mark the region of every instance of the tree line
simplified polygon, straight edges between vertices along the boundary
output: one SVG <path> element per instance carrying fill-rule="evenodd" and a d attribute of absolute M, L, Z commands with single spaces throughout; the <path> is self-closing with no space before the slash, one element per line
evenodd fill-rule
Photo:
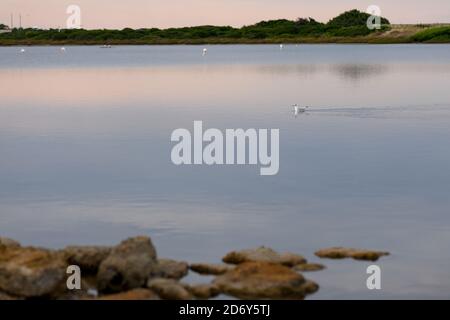
<path fill-rule="evenodd" d="M 96 30 L 74 29 L 51 29 L 47 30 L 28 28 L 16 28 L 10 33 L 0 35 L 0 39 L 24 40 L 73 41 L 103 41 L 138 40 L 151 42 L 161 40 L 179 40 L 212 39 L 216 38 L 225 39 L 240 39 L 259 40 L 279 38 L 286 39 L 300 37 L 351 37 L 367 35 L 377 30 L 370 30 L 366 24 L 370 15 L 356 10 L 351 10 L 339 15 L 326 23 L 319 22 L 312 18 L 300 18 L 295 21 L 284 19 L 265 21 L 240 28 L 236 28 L 229 26 L 201 26 L 163 29 L 153 28 L 110 30 L 106 29 Z M 390 22 L 385 18 L 381 18 L 382 28 L 388 28 Z"/>

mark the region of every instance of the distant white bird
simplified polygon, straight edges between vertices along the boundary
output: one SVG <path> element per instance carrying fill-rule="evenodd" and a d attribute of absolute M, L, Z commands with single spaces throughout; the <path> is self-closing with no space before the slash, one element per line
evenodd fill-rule
<path fill-rule="evenodd" d="M 21 53 L 25 53 L 26 51 L 23 47 L 20 51 Z"/>
<path fill-rule="evenodd" d="M 299 106 L 296 104 L 292 106 L 293 108 L 293 109 L 295 116 L 300 115 L 298 114 L 306 112 L 309 107 L 310 106 L 303 106 L 305 107 Z"/>
<path fill-rule="evenodd" d="M 209 49 L 205 48 L 204 47 L 202 55 L 205 56 L 207 54 L 208 50 Z"/>
<path fill-rule="evenodd" d="M 60 48 L 61 52 L 65 52 L 66 50 L 66 48 L 64 47 L 62 47 Z"/>
<path fill-rule="evenodd" d="M 284 46 L 283 44 L 280 44 L 280 50 L 283 50 Z"/>

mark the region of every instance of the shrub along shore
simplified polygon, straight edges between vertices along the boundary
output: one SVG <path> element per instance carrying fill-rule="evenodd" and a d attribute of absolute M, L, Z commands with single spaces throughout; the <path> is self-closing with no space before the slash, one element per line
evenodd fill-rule
<path fill-rule="evenodd" d="M 381 23 L 380 29 L 370 30 L 367 26 L 367 22 L 370 16 L 357 10 L 350 10 L 332 19 L 326 23 L 319 22 L 312 18 L 300 18 L 294 21 L 283 19 L 259 22 L 253 25 L 236 28 L 229 26 L 202 26 L 164 29 L 152 28 L 133 29 L 127 28 L 120 30 L 51 29 L 17 28 L 10 30 L 4 25 L 0 23 L 0 45 L 6 46 L 11 45 L 154 45 L 162 44 L 166 45 L 187 44 L 246 44 L 305 43 L 450 43 L 450 25 L 437 24 L 433 25 L 391 25 L 388 19 L 380 17 Z"/>

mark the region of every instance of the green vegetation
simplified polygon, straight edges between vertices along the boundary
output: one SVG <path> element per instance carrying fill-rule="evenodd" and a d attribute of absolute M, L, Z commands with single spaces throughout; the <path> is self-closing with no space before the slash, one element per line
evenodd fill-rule
<path fill-rule="evenodd" d="M 53 29 L 48 30 L 32 29 L 14 29 L 10 34 L 0 34 L 0 44 L 57 44 L 61 43 L 74 44 L 101 44 L 105 43 L 122 44 L 207 43 L 252 43 L 291 42 L 301 41 L 302 38 L 317 39 L 333 41 L 337 37 L 344 38 L 366 36 L 377 31 L 369 30 L 366 25 L 367 20 L 371 15 L 353 10 L 344 13 L 326 23 L 322 23 L 310 18 L 300 18 L 294 21 L 284 19 L 260 22 L 256 24 L 239 28 L 235 28 L 228 26 L 219 27 L 215 26 L 203 26 L 179 28 L 159 29 L 155 28 L 134 30 L 129 28 L 121 30 L 105 30 L 65 29 L 61 30 Z M 383 17 L 383 30 L 389 28 L 389 21 Z"/>
<path fill-rule="evenodd" d="M 5 25 L 0 23 L 0 30 L 3 30 L 8 29 L 8 26 Z"/>
<path fill-rule="evenodd" d="M 380 30 L 370 30 L 366 24 L 370 15 L 356 10 L 350 10 L 332 19 L 326 23 L 319 22 L 312 18 L 300 18 L 294 21 L 284 19 L 258 22 L 257 24 L 236 28 L 229 26 L 203 26 L 162 29 L 155 28 L 114 30 L 56 29 L 45 30 L 28 28 L 22 29 L 14 29 L 9 33 L 0 33 L 0 45 L 92 44 L 188 44 L 267 43 L 331 43 L 335 42 L 346 43 L 383 43 L 424 42 L 450 42 L 448 28 L 434 28 L 430 26 L 392 26 L 386 18 L 381 17 L 382 26 Z"/>
<path fill-rule="evenodd" d="M 450 42 L 450 26 L 443 26 L 441 27 L 433 27 L 419 32 L 412 37 L 413 40 L 417 42 L 447 43 Z"/>
<path fill-rule="evenodd" d="M 359 10 L 352 10 L 344 13 L 330 20 L 327 25 L 331 27 L 344 28 L 349 27 L 362 26 L 366 26 L 368 20 L 371 16 L 370 14 L 358 11 Z M 381 25 L 388 25 L 391 23 L 385 18 L 381 17 Z"/>

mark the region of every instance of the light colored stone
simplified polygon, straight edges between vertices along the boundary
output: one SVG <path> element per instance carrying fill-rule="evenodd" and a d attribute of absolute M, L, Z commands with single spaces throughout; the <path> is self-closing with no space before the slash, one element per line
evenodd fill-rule
<path fill-rule="evenodd" d="M 216 278 L 213 282 L 218 287 L 220 291 L 228 295 L 243 299 L 304 299 L 306 295 L 314 293 L 318 290 L 318 285 L 313 282 L 305 280 L 302 275 L 285 266 L 278 264 L 263 262 L 248 262 L 237 265 L 237 267 L 223 275 Z"/>
<path fill-rule="evenodd" d="M 154 270 L 157 263 L 156 251 L 149 237 L 134 237 L 121 242 L 118 246 L 114 247 L 109 255 L 100 265 L 97 276 L 98 288 L 100 292 L 121 292 L 144 286 L 149 276 Z"/>
<path fill-rule="evenodd" d="M 201 263 L 197 263 L 195 264 L 191 264 L 190 267 L 191 270 L 202 275 L 221 275 L 231 270 L 233 267 L 229 265 L 223 264 L 213 264 Z"/>
<path fill-rule="evenodd" d="M 186 288 L 192 295 L 199 299 L 208 299 L 213 298 L 219 295 L 220 293 L 219 287 L 213 284 L 197 284 L 195 285 L 187 285 Z"/>
<path fill-rule="evenodd" d="M 270 248 L 264 247 L 260 247 L 255 249 L 250 249 L 238 251 L 234 251 L 227 254 L 223 259 L 224 263 L 237 264 L 248 262 L 266 262 L 280 264 L 291 267 L 296 265 L 303 264 L 307 262 L 303 256 L 291 253 L 279 253 Z"/>
<path fill-rule="evenodd" d="M 70 246 L 60 251 L 61 252 L 69 265 L 78 265 L 81 269 L 82 273 L 96 273 L 98 270 L 100 265 L 108 256 L 111 252 L 111 247 L 91 246 Z"/>
<path fill-rule="evenodd" d="M 49 297 L 50 299 L 59 300 L 80 300 L 89 299 L 93 298 L 92 292 L 96 291 L 96 277 L 93 275 L 87 275 L 82 272 L 81 275 L 81 290 L 69 290 L 65 281 L 61 284 L 59 288 L 55 289 Z"/>
<path fill-rule="evenodd" d="M 358 249 L 339 247 L 333 247 L 331 248 L 323 249 L 316 252 L 315 255 L 321 258 L 337 259 L 352 258 L 357 260 L 377 261 L 380 257 L 389 255 L 389 252 L 375 251 L 372 250 Z"/>
<path fill-rule="evenodd" d="M 157 264 L 152 272 L 149 276 L 149 278 L 163 278 L 174 279 L 178 280 L 184 277 L 188 274 L 189 268 L 188 263 L 169 259 L 158 259 Z"/>
<path fill-rule="evenodd" d="M 147 287 L 156 293 L 157 293 L 160 298 L 167 300 L 191 300 L 193 297 L 189 291 L 185 287 L 185 286 L 174 280 L 170 279 L 156 278 L 158 279 L 149 279 L 148 284 L 147 282 Z"/>
<path fill-rule="evenodd" d="M 312 272 L 324 270 L 326 268 L 325 266 L 321 264 L 311 263 L 306 263 L 308 264 L 303 264 L 295 266 L 294 265 L 294 270 L 302 272 Z"/>
<path fill-rule="evenodd" d="M 53 251 L 42 249 L 29 247 L 25 248 L 13 246 L 0 246 L 0 290 L 15 296 L 28 297 L 38 297 L 50 295 L 54 291 L 58 289 L 65 280 L 66 265 L 60 254 Z"/>
<path fill-rule="evenodd" d="M 159 298 L 157 294 L 156 294 L 152 291 L 147 289 L 139 288 L 140 289 L 135 289 L 128 291 L 115 294 L 107 295 L 99 297 L 98 300 L 117 300 L 122 301 L 131 300 L 135 301 L 140 300 L 159 300 Z"/>
<path fill-rule="evenodd" d="M 19 247 L 21 246 L 20 243 L 12 239 L 4 237 L 0 237 L 0 246 L 13 247 Z"/>

